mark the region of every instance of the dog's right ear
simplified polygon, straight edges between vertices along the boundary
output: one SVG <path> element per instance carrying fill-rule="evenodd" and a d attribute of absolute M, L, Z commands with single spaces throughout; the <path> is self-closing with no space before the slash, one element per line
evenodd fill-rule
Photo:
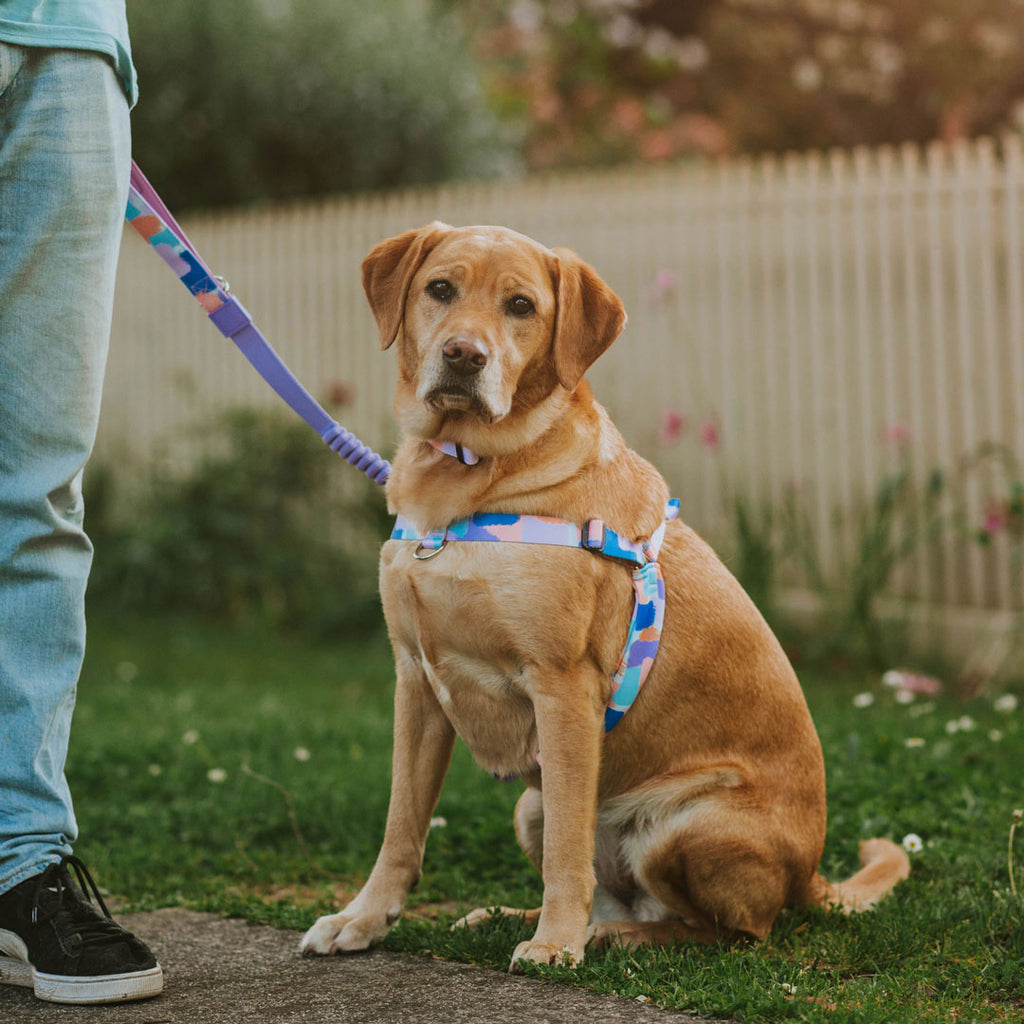
<path fill-rule="evenodd" d="M 371 309 L 378 325 L 382 350 L 389 348 L 396 338 L 403 319 L 405 303 L 410 282 L 426 256 L 451 229 L 449 225 L 436 221 L 422 228 L 413 230 L 378 243 L 362 262 L 362 284 Z"/>

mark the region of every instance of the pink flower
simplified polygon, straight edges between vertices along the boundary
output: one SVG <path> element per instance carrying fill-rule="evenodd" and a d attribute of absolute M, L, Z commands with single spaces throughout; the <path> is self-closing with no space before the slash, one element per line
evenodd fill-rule
<path fill-rule="evenodd" d="M 717 424 L 712 420 L 708 420 L 701 426 L 700 437 L 700 441 L 703 446 L 711 451 L 716 451 L 720 444 L 720 436 Z"/>
<path fill-rule="evenodd" d="M 991 537 L 1000 532 L 1006 524 L 1005 510 L 999 505 L 992 503 L 986 509 L 981 528 L 982 533 Z"/>
<path fill-rule="evenodd" d="M 659 442 L 664 445 L 670 444 L 678 439 L 685 430 L 687 421 L 684 414 L 675 410 L 670 410 L 664 416 L 659 433 Z"/>
<path fill-rule="evenodd" d="M 884 439 L 889 443 L 902 450 L 908 446 L 910 441 L 910 430 L 906 425 L 900 424 L 894 424 L 885 429 L 884 435 Z"/>
<path fill-rule="evenodd" d="M 928 676 L 905 669 L 894 669 L 886 672 L 882 678 L 883 684 L 901 691 L 932 696 L 937 695 L 942 689 L 942 682 L 934 677 Z"/>
<path fill-rule="evenodd" d="M 668 268 L 662 268 L 657 271 L 652 286 L 652 297 L 655 302 L 659 302 L 664 301 L 667 297 L 673 293 L 676 287 L 676 278 L 674 273 Z"/>

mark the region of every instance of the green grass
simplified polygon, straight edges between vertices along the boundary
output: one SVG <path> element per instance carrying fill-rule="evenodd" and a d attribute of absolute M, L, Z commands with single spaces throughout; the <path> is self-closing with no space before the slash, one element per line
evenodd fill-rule
<path fill-rule="evenodd" d="M 116 620 L 93 614 L 68 767 L 82 834 L 76 850 L 127 908 L 144 909 L 174 904 L 300 929 L 355 891 L 370 870 L 382 834 L 390 780 L 391 659 L 383 640 L 333 645 L 284 639 L 255 629 L 228 630 L 180 618 Z M 1023 1012 L 1024 906 L 1010 891 L 1007 848 L 1013 809 L 1023 805 L 1024 710 L 1000 714 L 987 699 L 966 706 L 946 699 L 900 706 L 872 675 L 804 675 L 804 686 L 822 739 L 828 768 L 830 813 L 823 872 L 834 880 L 853 873 L 858 838 L 918 833 L 925 841 L 909 879 L 874 912 L 849 919 L 816 911 L 784 912 L 766 943 L 721 948 L 692 946 L 592 954 L 579 970 L 530 969 L 558 980 L 703 1014 L 753 1021 L 1020 1021 Z M 453 915 L 480 904 L 536 905 L 541 883 L 514 843 L 510 816 L 520 787 L 497 783 L 476 767 L 460 743 L 437 812 L 448 824 L 432 829 L 422 878 L 404 919 L 385 940 L 388 947 L 505 969 L 514 946 L 529 933 L 517 920 L 492 921 L 473 933 L 448 931 Z M 876 695 L 870 707 L 853 706 L 859 691 Z M 1016 881 L 1024 893 L 1023 836 Z M 968 714 L 974 727 L 946 731 Z"/>

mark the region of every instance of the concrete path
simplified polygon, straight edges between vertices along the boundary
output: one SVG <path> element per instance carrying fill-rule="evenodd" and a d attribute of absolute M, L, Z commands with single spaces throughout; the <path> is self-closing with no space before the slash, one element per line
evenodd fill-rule
<path fill-rule="evenodd" d="M 565 985 L 541 982 L 465 965 L 379 951 L 347 957 L 301 958 L 297 952 L 300 934 L 177 909 L 167 909 L 145 914 L 119 915 L 118 919 L 156 950 L 165 972 L 165 991 L 158 999 L 100 1007 L 66 1007 L 37 1001 L 28 989 L 0 986 L 0 1021 L 4 1024 L 260 1024 L 555 1024 L 697 1024 L 696 1018 L 619 997 L 598 995 Z"/>

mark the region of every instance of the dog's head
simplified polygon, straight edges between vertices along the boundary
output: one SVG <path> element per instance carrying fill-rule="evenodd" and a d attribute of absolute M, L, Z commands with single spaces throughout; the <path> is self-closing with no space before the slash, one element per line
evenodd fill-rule
<path fill-rule="evenodd" d="M 396 409 L 406 428 L 425 437 L 435 436 L 443 423 L 496 424 L 535 407 L 558 388 L 573 392 L 592 362 L 614 341 L 626 321 L 622 303 L 592 268 L 567 249 L 550 250 L 522 235 L 499 226 L 454 228 L 437 222 L 377 244 L 365 259 L 362 269 L 364 289 L 379 328 L 382 349 L 398 340 L 399 374 Z"/>

